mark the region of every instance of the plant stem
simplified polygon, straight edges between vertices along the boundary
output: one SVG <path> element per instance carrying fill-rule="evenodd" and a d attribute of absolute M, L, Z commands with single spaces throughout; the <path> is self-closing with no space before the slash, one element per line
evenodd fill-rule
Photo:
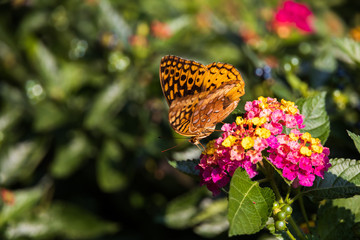
<path fill-rule="evenodd" d="M 270 183 L 273 190 L 275 192 L 276 198 L 278 201 L 283 201 L 282 196 L 281 196 L 277 186 L 273 178 L 271 176 L 270 181 Z"/>
<path fill-rule="evenodd" d="M 305 238 L 303 234 L 295 222 L 291 216 L 290 216 L 288 220 L 288 221 L 291 225 L 296 233 L 296 235 L 297 235 L 299 239 L 304 240 L 305 240 Z"/>
<path fill-rule="evenodd" d="M 288 229 L 286 232 L 290 239 L 292 240 L 296 240 L 296 239 L 291 233 Z"/>
<path fill-rule="evenodd" d="M 301 195 L 299 198 L 299 203 L 303 217 L 304 217 L 307 227 L 309 230 L 310 233 L 310 227 L 309 222 L 306 211 L 305 212 L 305 208 L 303 198 Z"/>
<path fill-rule="evenodd" d="M 288 189 L 285 200 L 285 202 L 290 203 L 289 197 L 290 197 L 291 190 L 291 186 L 289 186 Z"/>

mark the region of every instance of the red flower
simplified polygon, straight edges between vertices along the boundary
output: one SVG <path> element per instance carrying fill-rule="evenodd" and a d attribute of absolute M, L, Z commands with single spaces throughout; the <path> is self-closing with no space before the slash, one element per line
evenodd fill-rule
<path fill-rule="evenodd" d="M 283 29 L 290 27 L 294 27 L 306 33 L 310 33 L 314 31 L 312 25 L 312 21 L 313 13 L 306 5 L 289 0 L 286 0 L 276 13 L 274 17 L 274 26 L 276 30 Z"/>
<path fill-rule="evenodd" d="M 15 197 L 13 193 L 14 192 L 12 192 L 8 190 L 3 188 L 4 189 L 0 189 L 0 194 L 1 198 L 5 204 L 9 205 L 13 205 L 15 202 Z"/>
<path fill-rule="evenodd" d="M 153 21 L 151 25 L 151 31 L 153 35 L 157 38 L 162 39 L 167 39 L 171 37 L 172 35 L 171 31 L 169 27 L 166 23 L 164 23 L 157 21 Z"/>

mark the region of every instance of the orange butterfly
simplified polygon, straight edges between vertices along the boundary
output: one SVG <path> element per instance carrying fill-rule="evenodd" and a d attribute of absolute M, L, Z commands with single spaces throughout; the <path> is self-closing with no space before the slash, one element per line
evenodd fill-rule
<path fill-rule="evenodd" d="M 237 106 L 240 100 L 240 97 L 244 95 L 245 91 L 244 86 L 245 84 L 238 70 L 229 64 L 219 63 L 213 63 L 206 66 L 194 61 L 185 59 L 175 56 L 165 56 L 161 59 L 160 70 L 160 81 L 163 93 L 169 106 L 169 121 L 172 128 L 178 133 L 182 135 L 191 137 L 190 142 L 194 144 L 200 144 L 199 140 L 208 136 L 215 130 L 215 126 L 229 115 Z"/>

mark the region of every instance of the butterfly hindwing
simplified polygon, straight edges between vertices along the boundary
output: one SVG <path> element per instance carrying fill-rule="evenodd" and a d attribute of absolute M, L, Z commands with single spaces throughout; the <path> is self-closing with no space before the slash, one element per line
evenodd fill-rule
<path fill-rule="evenodd" d="M 220 122 L 226 118 L 237 106 L 239 101 L 240 101 L 240 97 L 238 93 L 236 83 L 232 83 L 221 87 L 215 90 L 209 91 L 206 97 L 200 99 L 197 105 L 195 106 L 191 123 L 190 127 L 190 131 L 195 131 L 192 129 L 202 129 L 208 132 L 212 129 L 214 129 L 216 124 Z"/>

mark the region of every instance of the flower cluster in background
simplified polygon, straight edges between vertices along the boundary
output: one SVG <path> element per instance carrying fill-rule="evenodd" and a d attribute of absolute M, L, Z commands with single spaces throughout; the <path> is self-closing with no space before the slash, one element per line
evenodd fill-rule
<path fill-rule="evenodd" d="M 312 24 L 313 13 L 306 5 L 292 1 L 285 1 L 278 9 L 274 17 L 273 26 L 280 37 L 286 38 L 290 33 L 292 28 L 298 29 L 302 33 L 310 33 L 314 31 Z"/>
<path fill-rule="evenodd" d="M 300 114 L 298 109 L 293 102 L 282 100 L 280 102 L 273 98 L 269 98 L 259 97 L 258 100 L 246 103 L 245 108 L 246 112 L 244 118 L 238 116 L 234 123 L 230 124 L 224 124 L 222 128 L 223 133 L 221 137 L 208 143 L 206 149 L 202 154 L 200 158 L 200 162 L 197 167 L 200 171 L 202 183 L 207 185 L 208 189 L 212 191 L 214 195 L 218 194 L 221 188 L 226 186 L 229 182 L 230 178 L 238 167 L 245 169 L 249 176 L 251 178 L 257 175 L 256 164 L 262 160 L 264 156 L 276 167 L 282 170 L 283 177 L 293 182 L 294 186 L 312 186 L 315 176 L 323 177 L 325 171 L 331 166 L 328 159 L 329 149 L 322 146 L 319 139 L 312 137 L 310 133 L 301 133 L 299 129 L 304 128 L 303 121 L 304 117 Z M 284 129 L 288 130 L 289 134 L 284 133 Z"/>

